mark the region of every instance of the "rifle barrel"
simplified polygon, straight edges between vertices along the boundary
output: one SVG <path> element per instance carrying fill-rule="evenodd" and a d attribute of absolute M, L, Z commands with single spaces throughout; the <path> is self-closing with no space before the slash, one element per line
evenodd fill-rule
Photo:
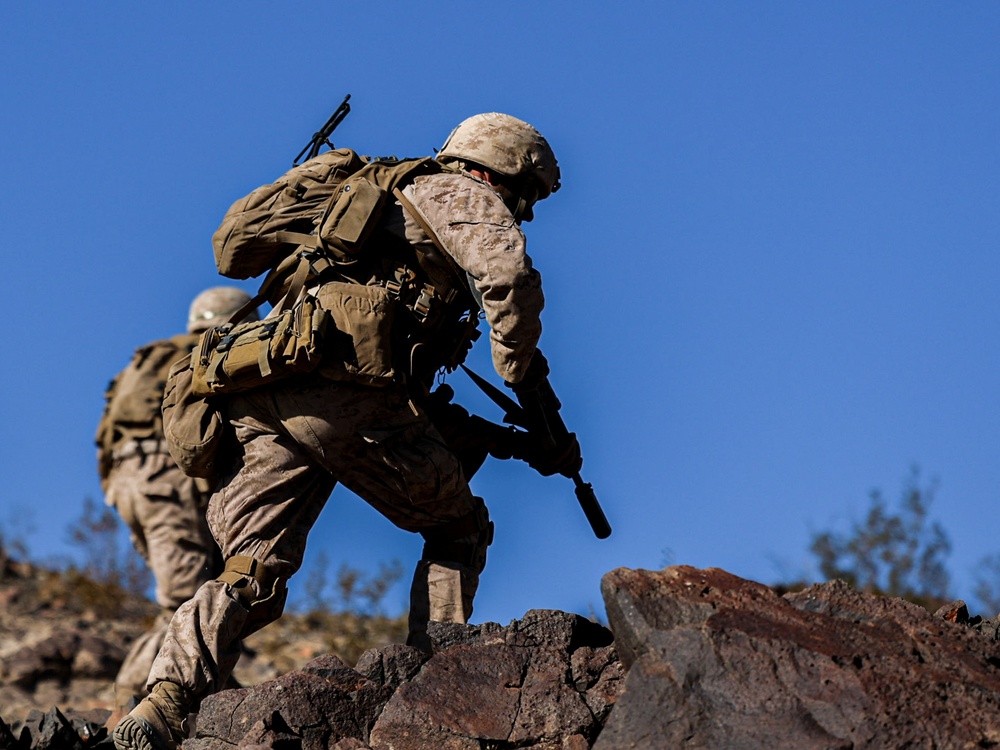
<path fill-rule="evenodd" d="M 315 133 L 310 141 L 295 158 L 292 166 L 297 166 L 302 158 L 308 154 L 308 160 L 317 157 L 320 149 L 324 144 L 333 147 L 329 140 L 331 134 L 351 110 L 349 103 L 350 94 L 348 94 L 319 131 Z"/>
<path fill-rule="evenodd" d="M 575 494 L 590 524 L 593 531 L 598 539 L 604 539 L 611 535 L 611 527 L 596 497 L 591 484 L 584 482 L 579 473 L 572 477 L 575 484 Z"/>

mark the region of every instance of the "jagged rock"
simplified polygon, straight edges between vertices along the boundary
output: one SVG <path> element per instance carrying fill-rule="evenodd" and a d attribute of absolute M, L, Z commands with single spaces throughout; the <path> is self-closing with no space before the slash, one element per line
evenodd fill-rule
<path fill-rule="evenodd" d="M 600 647 L 578 649 L 571 654 L 571 667 L 570 678 L 575 688 L 582 696 L 590 711 L 602 727 L 623 688 L 625 670 L 613 645 Z"/>
<path fill-rule="evenodd" d="M 964 600 L 957 600 L 938 609 L 935 613 L 935 617 L 940 617 L 948 621 L 967 626 L 992 641 L 1000 640 L 1000 615 L 992 618 L 984 618 L 980 616 L 971 616 Z"/>
<path fill-rule="evenodd" d="M 94 750 L 106 748 L 113 750 L 113 746 L 101 718 L 88 712 L 79 714 L 69 710 L 66 715 L 54 706 L 49 712 L 32 711 L 24 721 L 16 738 L 8 727 L 0 720 L 0 748 L 15 750 Z"/>
<path fill-rule="evenodd" d="M 406 645 L 391 645 L 380 649 L 370 649 L 362 655 L 355 667 L 357 672 L 387 689 L 389 696 L 401 684 L 412 678 L 430 656 Z"/>
<path fill-rule="evenodd" d="M 941 618 L 953 623 L 968 624 L 970 619 L 969 612 L 966 603 L 962 600 L 957 600 L 942 606 L 934 613 L 935 617 Z"/>
<path fill-rule="evenodd" d="M 303 745 L 302 740 L 293 730 L 286 725 L 278 712 L 274 712 L 267 720 L 259 720 L 253 724 L 242 738 L 239 744 L 240 750 L 301 750 Z M 184 743 L 184 747 L 233 747 L 219 740 L 207 741 L 201 739 Z"/>
<path fill-rule="evenodd" d="M 461 645 L 493 643 L 504 643 L 504 628 L 495 622 L 489 622 L 477 625 L 467 625 L 452 623 L 445 623 L 431 622 L 428 626 L 428 635 L 431 639 L 434 650 L 441 651 L 456 645 Z"/>
<path fill-rule="evenodd" d="M 508 746 L 531 748 L 560 748 L 585 747 L 600 730 L 600 723 L 615 698 L 623 675 L 617 659 L 610 659 L 611 632 L 578 616 L 560 612 L 533 610 L 506 628 L 495 626 L 434 626 L 428 630 L 432 640 L 444 634 L 450 646 L 436 652 L 412 681 L 402 684 L 385 707 L 368 739 L 372 750 L 415 750 L 432 747 L 453 750 Z M 466 627 L 466 637 L 455 637 L 459 628 Z M 591 703 L 604 715 L 595 715 Z M 591 689 L 597 694 L 588 702 Z"/>
<path fill-rule="evenodd" d="M 195 739 L 185 743 L 185 749 L 207 750 L 272 742 L 274 748 L 299 739 L 302 750 L 319 750 L 344 737 L 366 738 L 378 712 L 392 691 L 353 670 L 334 655 L 324 655 L 313 660 L 300 670 L 255 687 L 224 691 L 209 697 L 203 702 L 198 718 Z"/>
<path fill-rule="evenodd" d="M 41 748 L 60 747 L 69 750 L 82 750 L 85 746 L 73 726 L 56 707 L 47 713 L 43 714 L 37 711 L 31 713 L 26 720 L 22 732 L 22 745 L 27 731 L 31 739 L 28 746 L 32 748 Z"/>
<path fill-rule="evenodd" d="M 598 750 L 645 747 L 738 748 L 742 750 L 933 747 L 949 749 L 1000 746 L 1000 648 L 967 626 L 947 621 L 903 600 L 862 594 L 837 581 L 781 597 L 766 587 L 716 569 L 700 570 L 680 565 L 660 572 L 619 569 L 604 575 L 602 588 L 610 622 L 623 663 L 630 667 L 623 690 L 594 748 Z"/>
<path fill-rule="evenodd" d="M 19 744 L 10 727 L 0 718 L 0 750 L 16 750 Z"/>
<path fill-rule="evenodd" d="M 503 644 L 477 646 L 463 645 L 454 646 L 433 656 L 414 680 L 401 686 L 384 710 L 373 730 L 369 743 L 376 750 L 390 747 L 394 750 L 434 747 L 445 749 L 479 748 L 482 740 L 495 742 L 505 740 L 512 734 L 518 711 L 520 693 L 528 655 Z"/>
<path fill-rule="evenodd" d="M 0 662 L 0 673 L 6 682 L 24 688 L 32 687 L 41 680 L 49 678 L 67 680 L 71 677 L 78 679 L 113 679 L 125 656 L 124 649 L 101 638 L 80 630 L 72 629 L 58 631 L 31 646 L 22 649 Z"/>
<path fill-rule="evenodd" d="M 276 679 L 251 687 L 224 691 L 205 700 L 195 722 L 195 736 L 183 743 L 184 750 L 394 750 L 514 748 L 521 750 L 607 750 L 678 747 L 728 750 L 946 748 L 1000 748 L 1000 618 L 971 617 L 964 602 L 956 600 L 933 614 L 901 600 L 867 595 L 834 581 L 781 597 L 772 589 L 716 569 L 700 570 L 682 566 L 654 572 L 620 569 L 605 575 L 602 584 L 611 630 L 573 614 L 535 609 L 507 626 L 431 624 L 432 655 L 398 644 L 365 651 L 353 669 L 335 655 L 320 656 Z M 80 677 L 103 671 L 102 651 L 77 623 L 38 631 L 26 654 L 16 658 L 13 639 L 6 639 L 1 660 L 10 675 L 32 688 L 35 703 L 62 694 L 66 678 L 75 686 L 72 701 L 59 706 L 96 707 L 80 700 L 82 688 L 110 684 L 111 678 Z M 29 719 L 0 725 L 0 750 L 114 750 L 102 724 L 107 710 L 79 714 L 67 708 L 29 714 Z M 0 702 L 21 689 L 7 678 L 0 680 Z"/>
<path fill-rule="evenodd" d="M 582 750 L 589 747 L 617 697 L 624 675 L 608 630 L 576 615 L 537 610 L 504 628 L 495 623 L 474 626 L 433 624 L 428 630 L 435 650 L 433 657 L 406 646 L 390 646 L 366 651 L 353 671 L 334 656 L 319 657 L 301 670 L 253 688 L 227 691 L 206 699 L 201 708 L 195 738 L 185 741 L 184 750 L 220 750 L 234 747 L 280 750 L 284 748 L 352 750 L 407 750 L 411 748 L 476 748 L 490 745 L 545 749 Z"/>

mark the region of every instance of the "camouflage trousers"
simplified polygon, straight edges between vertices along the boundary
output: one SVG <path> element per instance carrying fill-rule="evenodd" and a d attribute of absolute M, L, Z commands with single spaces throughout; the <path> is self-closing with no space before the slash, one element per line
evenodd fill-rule
<path fill-rule="evenodd" d="M 167 453 L 152 453 L 147 455 L 135 454 L 116 462 L 109 477 L 106 495 L 107 502 L 115 507 L 129 530 L 133 544 L 149 565 L 156 583 L 155 599 L 163 610 L 152 627 L 133 644 L 115 680 L 116 692 L 143 697 L 150 668 L 164 637 L 171 613 L 194 594 L 202 584 L 218 575 L 221 569 L 221 556 L 207 524 L 205 513 L 209 495 L 195 480 L 184 475 Z"/>
<path fill-rule="evenodd" d="M 458 461 L 424 413 L 413 408 L 401 386 L 378 388 L 311 377 L 283 381 L 275 386 L 233 396 L 225 406 L 238 443 L 234 467 L 210 499 L 207 518 L 226 560 L 245 555 L 263 565 L 278 587 L 298 570 L 303 558 L 307 536 L 338 481 L 361 497 L 400 528 L 416 532 L 439 528 L 483 509 L 482 501 L 472 495 Z M 253 607 L 248 608 L 230 583 L 216 580 L 204 584 L 176 613 L 152 669 L 149 685 L 165 680 L 185 687 L 197 701 L 220 688 L 234 667 L 240 638 L 247 634 Z M 460 594 L 441 597 L 451 603 L 459 599 L 458 613 L 453 607 L 442 616 L 463 622 L 467 620 L 481 565 L 475 572 L 466 572 L 464 605 Z M 429 601 L 426 564 L 416 575 L 420 601 Z M 280 617 L 282 598 L 262 614 L 267 622 Z M 260 599 L 272 594 L 254 582 Z"/>

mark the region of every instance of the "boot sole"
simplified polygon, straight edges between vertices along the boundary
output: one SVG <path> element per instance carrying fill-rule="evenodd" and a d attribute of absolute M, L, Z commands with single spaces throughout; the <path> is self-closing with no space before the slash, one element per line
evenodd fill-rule
<path fill-rule="evenodd" d="M 162 742 L 153 728 L 143 719 L 127 715 L 120 721 L 113 734 L 114 745 L 117 750 L 174 750 L 174 748 Z"/>

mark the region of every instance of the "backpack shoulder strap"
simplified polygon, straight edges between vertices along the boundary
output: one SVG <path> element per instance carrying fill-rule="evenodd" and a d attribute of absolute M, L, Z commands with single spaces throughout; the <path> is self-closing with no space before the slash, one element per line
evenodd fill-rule
<path fill-rule="evenodd" d="M 468 274 L 458 264 L 444 246 L 439 237 L 420 212 L 406 196 L 400 188 L 393 188 L 393 194 L 408 214 L 413 218 L 429 237 L 455 276 L 459 279 L 468 279 Z M 414 248 L 421 266 L 426 267 L 427 265 L 424 261 L 424 255 L 419 249 Z"/>

